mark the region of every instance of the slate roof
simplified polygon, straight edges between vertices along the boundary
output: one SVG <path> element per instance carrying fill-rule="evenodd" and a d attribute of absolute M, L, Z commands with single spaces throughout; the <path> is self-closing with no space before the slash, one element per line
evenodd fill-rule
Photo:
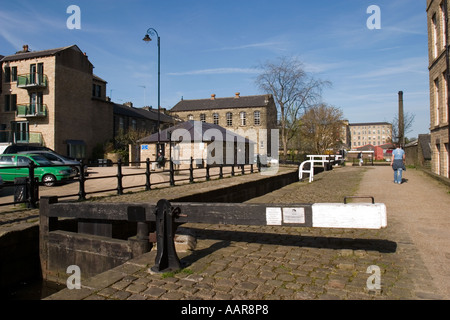
<path fill-rule="evenodd" d="M 214 129 L 221 133 L 221 137 L 213 137 L 219 141 L 229 141 L 230 137 L 236 138 L 243 139 L 243 137 L 222 127 L 221 126 L 209 123 L 206 123 L 199 121 L 190 120 L 179 124 L 161 131 L 160 136 L 160 142 L 169 142 L 168 131 L 173 132 L 178 129 L 182 129 L 186 130 L 185 133 L 188 132 L 191 138 L 191 142 L 207 142 L 214 141 L 214 139 L 205 139 L 204 134 L 208 129 Z M 154 143 L 158 142 L 158 133 L 155 133 L 137 141 L 140 143 Z M 175 141 L 180 141 L 183 139 L 180 137 L 174 137 L 170 140 Z M 245 144 L 246 143 L 254 144 L 255 143 L 249 140 L 249 139 L 245 138 Z M 217 131 L 211 131 L 212 136 Z M 236 141 L 242 141 L 241 139 Z M 183 133 L 182 131 L 179 132 Z"/>
<path fill-rule="evenodd" d="M 139 108 L 131 107 L 119 104 L 118 104 L 113 103 L 113 110 L 114 114 L 124 115 L 125 116 L 137 118 L 143 118 L 145 119 L 157 121 L 158 119 L 158 114 L 157 110 L 147 110 Z M 160 121 L 163 122 L 168 122 L 172 123 L 174 121 L 173 117 L 170 116 L 163 113 L 160 113 Z"/>
<path fill-rule="evenodd" d="M 422 152 L 424 159 L 431 159 L 431 134 L 419 134 L 418 136 L 418 140 L 420 144 L 422 151 Z"/>
<path fill-rule="evenodd" d="M 186 100 L 182 100 L 175 105 L 170 111 L 172 112 L 191 111 L 203 110 L 220 109 L 238 108 L 255 107 L 263 107 L 268 105 L 272 99 L 272 95 L 266 95 L 245 96 L 235 97 L 208 99 Z"/>
<path fill-rule="evenodd" d="M 391 125 L 391 123 L 387 122 L 366 122 L 362 123 L 349 123 L 349 126 L 359 126 L 376 125 Z"/>
<path fill-rule="evenodd" d="M 2 62 L 13 61 L 25 59 L 31 59 L 39 57 L 50 56 L 54 55 L 57 53 L 70 48 L 82 52 L 79 48 L 79 47 L 75 45 L 74 45 L 64 47 L 38 51 L 34 51 L 26 52 L 20 51 L 15 54 L 6 56 L 1 59 Z"/>

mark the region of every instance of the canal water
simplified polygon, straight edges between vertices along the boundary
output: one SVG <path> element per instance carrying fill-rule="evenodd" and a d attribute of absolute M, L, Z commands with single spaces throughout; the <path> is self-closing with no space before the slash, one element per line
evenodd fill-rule
<path fill-rule="evenodd" d="M 36 280 L 32 280 L 28 282 L 22 282 L 17 285 L 6 290 L 2 294 L 2 300 L 41 300 L 65 288 L 66 286 L 59 284 L 42 280 L 41 278 Z"/>

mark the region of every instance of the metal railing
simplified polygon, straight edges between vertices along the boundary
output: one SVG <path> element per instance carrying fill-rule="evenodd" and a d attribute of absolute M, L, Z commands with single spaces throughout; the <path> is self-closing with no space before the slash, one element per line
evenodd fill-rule
<path fill-rule="evenodd" d="M 43 137 L 41 132 L 17 132 L 10 130 L 0 130 L 0 143 L 7 143 L 11 144 L 18 143 L 32 143 L 36 144 L 43 145 L 44 141 Z"/>
<path fill-rule="evenodd" d="M 164 166 L 162 170 L 152 171 L 152 163 L 154 166 L 157 162 L 148 160 L 141 162 L 132 162 L 129 164 L 138 165 L 144 165 L 144 172 L 130 173 L 124 173 L 124 166 L 121 160 L 117 162 L 108 164 L 111 166 L 117 166 L 116 174 L 110 175 L 104 175 L 91 177 L 86 175 L 84 168 L 86 167 L 81 161 L 79 165 L 62 165 L 65 167 L 79 167 L 78 174 L 74 179 L 78 185 L 78 192 L 70 194 L 58 195 L 57 198 L 63 198 L 78 197 L 79 201 L 87 200 L 87 196 L 89 195 L 114 191 L 118 195 L 122 195 L 126 189 L 131 189 L 142 188 L 147 191 L 152 189 L 152 187 L 165 184 L 171 187 L 181 183 L 193 183 L 197 181 L 208 181 L 215 177 L 222 179 L 227 176 L 234 176 L 238 174 L 242 175 L 255 172 L 254 164 L 225 164 L 211 165 L 207 164 L 202 168 L 193 167 L 195 159 L 191 158 L 189 167 L 180 169 L 175 169 L 174 161 L 168 161 L 168 170 Z M 31 208 L 36 208 L 39 200 L 39 184 L 34 174 L 34 170 L 37 166 L 33 162 L 28 165 L 29 172 L 25 183 L 14 183 L 14 187 L 25 185 L 25 192 L 26 196 L 24 200 L 5 203 L 0 204 L 2 206 L 22 203 L 26 203 Z M 111 188 L 89 191 L 86 190 L 86 182 L 93 180 L 107 179 L 112 178 L 116 180 L 115 186 Z M 145 183 L 132 185 L 124 186 L 124 178 L 131 176 L 145 176 Z M 168 174 L 170 179 L 156 182 L 151 182 L 151 176 L 156 174 Z M 2 169 L 18 169 L 15 165 L 14 167 L 2 167 Z M 38 166 L 41 167 L 61 167 L 61 165 L 52 165 L 50 166 Z M 196 175 L 193 173 L 203 170 L 204 174 Z M 186 178 L 180 178 L 183 172 L 188 174 Z M 230 168 L 229 173 L 224 173 L 224 168 Z M 214 168 L 218 168 L 217 173 L 210 172 Z M 261 170 L 257 168 L 258 172 Z"/>
<path fill-rule="evenodd" d="M 79 192 L 75 194 L 59 196 L 59 198 L 78 196 L 78 200 L 87 200 L 86 196 L 89 194 L 101 193 L 115 191 L 118 195 L 122 195 L 126 189 L 145 188 L 146 191 L 151 190 L 152 186 L 167 184 L 170 186 L 174 186 L 180 182 L 187 182 L 192 183 L 196 181 L 205 179 L 207 181 L 214 177 L 218 177 L 220 179 L 224 178 L 223 169 L 227 167 L 231 168 L 230 176 L 235 176 L 237 172 L 241 174 L 250 173 L 254 173 L 254 164 L 245 164 L 239 165 L 235 164 L 227 165 L 229 164 L 211 165 L 207 164 L 204 168 L 194 168 L 194 160 L 192 157 L 189 161 L 190 163 L 189 168 L 175 169 L 174 161 L 169 161 L 169 168 L 158 171 L 152 172 L 152 164 L 157 164 L 157 161 L 151 161 L 148 159 L 142 162 L 131 162 L 128 164 L 137 165 L 145 165 L 145 172 L 123 174 L 123 164 L 121 160 L 115 163 L 111 163 L 113 166 L 117 164 L 117 174 L 108 176 L 88 177 L 85 176 L 84 170 L 81 170 L 77 180 L 79 184 Z M 117 178 L 117 183 L 115 188 L 105 189 L 87 192 L 86 189 L 86 181 L 108 178 Z M 140 176 L 145 175 L 145 183 L 138 185 L 131 185 L 124 188 L 123 181 L 124 177 L 136 176 Z M 155 174 L 164 174 L 166 173 L 170 176 L 168 181 L 151 182 L 151 176 Z M 189 172 L 189 178 L 175 179 L 176 176 L 183 172 Z M 194 172 L 200 170 L 205 170 L 205 175 L 195 176 Z M 219 173 L 215 174 L 211 174 L 211 168 L 219 168 Z M 234 169 L 238 167 L 237 171 Z"/>
<path fill-rule="evenodd" d="M 47 114 L 47 108 L 46 104 L 34 103 L 30 104 L 18 104 L 16 113 L 17 117 L 45 117 Z"/>
<path fill-rule="evenodd" d="M 48 80 L 47 75 L 42 74 L 38 73 L 31 73 L 27 74 L 17 75 L 17 87 L 21 88 L 40 87 L 46 87 L 48 82 Z"/>

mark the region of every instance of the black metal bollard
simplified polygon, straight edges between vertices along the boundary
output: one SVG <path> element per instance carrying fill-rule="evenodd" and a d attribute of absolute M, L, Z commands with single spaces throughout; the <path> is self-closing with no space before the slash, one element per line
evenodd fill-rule
<path fill-rule="evenodd" d="M 171 158 L 169 163 L 170 173 L 170 186 L 175 186 L 174 173 L 174 165 L 172 160 Z"/>
<path fill-rule="evenodd" d="M 193 171 L 194 171 L 193 166 L 193 159 L 191 156 L 190 161 L 189 176 L 189 182 L 192 183 L 194 182 Z"/>
<path fill-rule="evenodd" d="M 117 187 L 117 191 L 118 195 L 122 195 L 123 194 L 123 190 L 122 179 L 123 178 L 122 171 L 122 164 L 121 159 L 118 159 L 117 166 L 118 164 L 117 180 L 118 178 Z"/>
<path fill-rule="evenodd" d="M 146 190 L 147 191 L 151 189 L 151 177 L 150 164 L 150 160 L 148 157 L 146 160 L 146 173 L 145 171 L 146 178 L 146 182 L 145 186 Z"/>
<path fill-rule="evenodd" d="M 82 161 L 80 161 L 79 180 L 79 194 L 78 192 L 79 199 L 77 200 L 86 200 L 85 183 L 85 173 Z"/>
<path fill-rule="evenodd" d="M 37 208 L 37 202 L 39 198 L 39 186 L 37 182 L 36 181 L 34 174 L 34 170 L 36 166 L 34 162 L 30 162 L 29 169 L 29 175 L 28 184 L 29 188 L 28 199 L 28 204 L 29 208 Z"/>
<path fill-rule="evenodd" d="M 155 265 L 151 267 L 151 271 L 158 273 L 173 271 L 181 269 L 181 263 L 177 255 L 175 248 L 174 238 L 176 230 L 174 223 L 175 216 L 178 214 L 177 210 L 173 210 L 169 201 L 163 199 L 158 201 L 156 211 L 156 223 L 157 245 L 157 253 L 155 261 Z"/>
<path fill-rule="evenodd" d="M 210 166 L 208 163 L 206 166 L 206 181 L 209 181 L 210 179 Z"/>

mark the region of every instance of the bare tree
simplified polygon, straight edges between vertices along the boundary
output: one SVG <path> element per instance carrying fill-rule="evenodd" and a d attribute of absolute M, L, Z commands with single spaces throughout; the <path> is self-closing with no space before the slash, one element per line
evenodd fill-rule
<path fill-rule="evenodd" d="M 283 57 L 275 62 L 267 62 L 260 66 L 262 73 L 257 77 L 256 84 L 266 93 L 271 93 L 277 105 L 279 123 L 281 131 L 280 137 L 283 150 L 283 156 L 286 160 L 288 146 L 288 142 L 298 133 L 299 127 L 299 119 L 305 111 L 319 100 L 324 86 L 329 84 L 329 82 L 318 80 L 311 76 L 305 71 L 301 62 L 294 58 Z"/>
<path fill-rule="evenodd" d="M 407 112 L 404 114 L 403 121 L 403 125 L 404 135 L 406 136 L 407 133 L 411 132 L 413 124 L 415 119 L 415 115 L 411 113 Z M 398 141 L 399 139 L 400 131 L 399 133 L 400 128 L 399 117 L 397 113 L 391 123 L 392 125 L 392 140 L 393 142 L 397 142 L 402 144 L 405 142 L 403 141 Z"/>
<path fill-rule="evenodd" d="M 339 146 L 341 142 L 340 136 L 343 120 L 343 114 L 342 110 L 336 107 L 324 104 L 320 104 L 312 107 L 301 117 L 301 140 L 304 151 L 316 154 L 323 154 L 328 150 Z"/>

